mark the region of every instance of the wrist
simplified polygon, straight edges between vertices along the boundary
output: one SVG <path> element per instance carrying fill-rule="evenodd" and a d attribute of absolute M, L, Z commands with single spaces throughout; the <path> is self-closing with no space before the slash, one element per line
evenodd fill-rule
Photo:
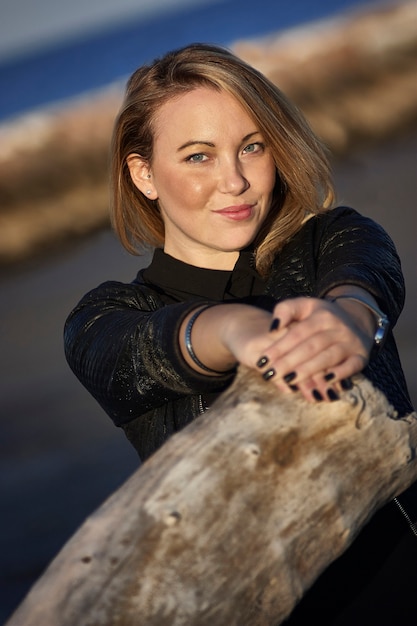
<path fill-rule="evenodd" d="M 180 344 L 184 358 L 195 370 L 210 376 L 222 376 L 232 373 L 236 367 L 236 363 L 224 348 L 219 337 L 219 329 L 225 310 L 220 311 L 223 305 L 211 303 L 196 308 L 184 321 L 180 330 Z"/>
<path fill-rule="evenodd" d="M 381 311 L 377 305 L 364 295 L 352 293 L 352 294 L 344 293 L 332 296 L 327 295 L 326 300 L 339 304 L 343 301 L 348 302 L 355 302 L 368 310 L 373 320 L 372 343 L 370 357 L 375 356 L 383 346 L 385 342 L 389 327 L 389 322 L 388 318 L 383 311 Z"/>

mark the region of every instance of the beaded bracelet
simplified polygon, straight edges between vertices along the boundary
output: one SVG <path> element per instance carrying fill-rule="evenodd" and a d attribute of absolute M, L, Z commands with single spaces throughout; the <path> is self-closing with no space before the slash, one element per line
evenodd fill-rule
<path fill-rule="evenodd" d="M 221 375 L 225 375 L 230 373 L 236 369 L 234 368 L 224 371 L 218 371 L 210 368 L 205 365 L 199 360 L 194 351 L 191 340 L 191 332 L 194 324 L 196 320 L 202 312 L 213 306 L 213 304 L 208 304 L 202 308 L 197 310 L 191 317 L 188 322 L 185 331 L 185 346 L 188 353 L 193 362 L 197 365 L 203 370 L 214 374 Z"/>
<path fill-rule="evenodd" d="M 366 299 L 359 296 L 346 294 L 333 297 L 334 298 L 326 298 L 331 302 L 337 302 L 337 300 L 344 299 L 358 302 L 363 305 L 374 315 L 376 322 L 376 329 L 373 340 L 372 356 L 374 356 L 382 347 L 384 343 L 389 326 L 389 321 L 387 316 L 377 307 L 369 303 Z"/>

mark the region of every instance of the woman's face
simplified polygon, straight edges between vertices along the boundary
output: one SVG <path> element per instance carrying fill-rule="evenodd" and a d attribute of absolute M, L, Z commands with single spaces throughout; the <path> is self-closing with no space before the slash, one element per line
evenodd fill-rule
<path fill-rule="evenodd" d="M 271 153 L 255 123 L 231 95 L 206 87 L 199 87 L 162 105 L 154 121 L 154 144 L 152 164 L 148 166 L 139 157 L 128 162 L 133 180 L 148 198 L 157 199 L 165 227 L 165 252 L 178 259 L 197 266 L 214 269 L 232 269 L 241 250 L 253 241 L 270 209 L 276 177 L 276 169 Z"/>

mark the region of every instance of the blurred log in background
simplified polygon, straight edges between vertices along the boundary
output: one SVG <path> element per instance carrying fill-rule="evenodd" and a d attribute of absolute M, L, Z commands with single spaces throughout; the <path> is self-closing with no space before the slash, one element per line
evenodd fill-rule
<path fill-rule="evenodd" d="M 372 10 L 368 9 L 257 40 L 236 42 L 232 47 L 237 54 L 261 70 L 298 104 L 319 136 L 324 140 L 334 155 L 345 155 L 359 144 L 381 140 L 417 126 L 417 3 L 405 1 L 380 6 Z M 99 92 L 71 102 L 64 106 L 34 112 L 0 127 L 0 267 L 8 266 L 58 247 L 64 242 L 87 235 L 109 225 L 108 160 L 112 126 L 122 99 L 123 87 L 117 84 Z"/>

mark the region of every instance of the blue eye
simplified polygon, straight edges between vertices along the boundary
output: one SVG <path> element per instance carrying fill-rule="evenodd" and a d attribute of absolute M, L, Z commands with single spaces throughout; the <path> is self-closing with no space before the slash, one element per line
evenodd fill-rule
<path fill-rule="evenodd" d="M 199 163 L 204 161 L 206 159 L 206 155 L 205 155 L 201 153 L 198 153 L 188 156 L 186 159 L 187 162 L 195 163 Z"/>
<path fill-rule="evenodd" d="M 249 144 L 244 148 L 243 152 L 248 153 L 252 153 L 256 152 L 260 150 L 264 147 L 263 144 L 259 143 L 260 142 L 257 142 Z"/>

